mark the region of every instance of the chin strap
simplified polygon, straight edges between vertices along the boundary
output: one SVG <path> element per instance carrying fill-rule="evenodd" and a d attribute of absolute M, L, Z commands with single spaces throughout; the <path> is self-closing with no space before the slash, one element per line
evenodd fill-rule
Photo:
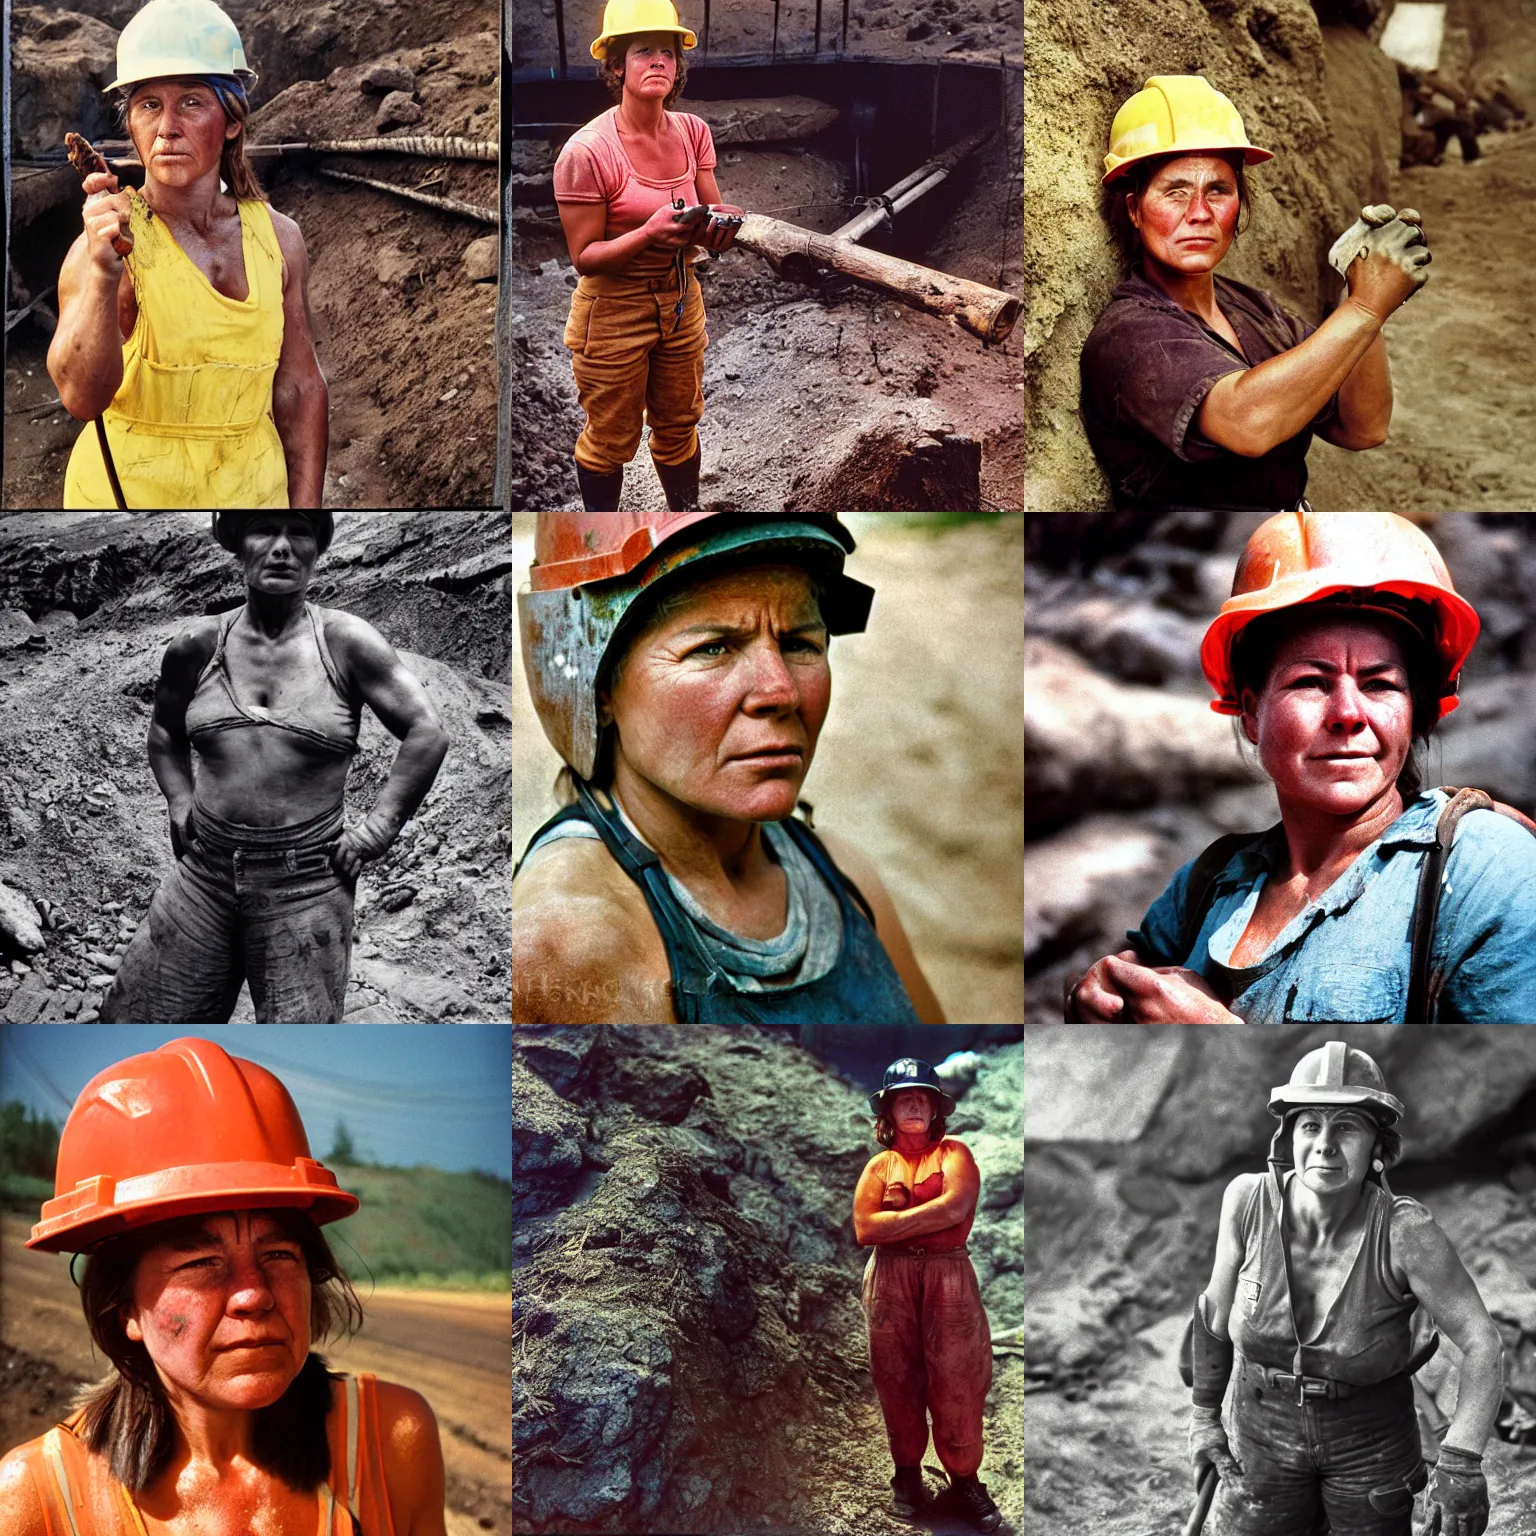
<path fill-rule="evenodd" d="M 1234 1364 L 1235 1348 L 1230 1338 L 1222 1339 L 1211 1333 L 1206 1320 L 1207 1299 L 1203 1292 L 1194 1303 L 1192 1328 L 1192 1400 L 1195 1407 L 1221 1409 Z"/>

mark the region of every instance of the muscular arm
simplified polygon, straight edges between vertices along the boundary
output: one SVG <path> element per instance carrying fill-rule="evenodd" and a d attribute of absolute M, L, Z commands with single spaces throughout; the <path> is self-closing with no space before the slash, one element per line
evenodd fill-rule
<path fill-rule="evenodd" d="M 402 1536 L 446 1536 L 445 1513 L 445 1470 L 438 1426 L 432 1409 L 422 1395 L 401 1385 L 380 1381 L 377 1388 L 383 1466 L 395 1528 Z"/>
<path fill-rule="evenodd" d="M 1392 1212 L 1391 1239 L 1394 1267 L 1400 1270 L 1409 1290 L 1462 1352 L 1456 1411 L 1443 1444 L 1481 1455 L 1494 1425 L 1502 1398 L 1502 1338 L 1450 1240 L 1426 1210 L 1414 1209 Z"/>
<path fill-rule="evenodd" d="M 296 222 L 274 209 L 271 214 L 284 262 L 283 341 L 273 385 L 273 415 L 287 463 L 290 508 L 321 508 L 328 448 L 328 389 L 315 353 L 307 287 L 308 268 L 306 248 Z"/>
<path fill-rule="evenodd" d="M 943 1160 L 944 1191 L 935 1199 L 903 1211 L 882 1211 L 880 1207 L 886 1185 L 875 1170 L 879 1159 L 874 1159 L 866 1167 L 855 1192 L 853 1216 L 856 1241 L 863 1247 L 909 1240 L 948 1228 L 966 1220 L 975 1209 L 980 1187 L 979 1171 L 969 1150 L 960 1143 L 952 1143 Z"/>
<path fill-rule="evenodd" d="M 104 269 L 89 255 L 86 235 L 78 235 L 65 257 L 58 280 L 58 323 L 47 353 L 47 368 L 66 410 L 78 420 L 88 421 L 102 414 L 123 382 L 123 337 L 119 321 L 119 287 L 125 269 L 120 261 L 116 275 Z"/>
<path fill-rule="evenodd" d="M 607 896 L 569 893 L 545 896 L 531 887 L 532 875 L 525 873 L 513 889 L 512 1022 L 523 1024 L 677 1023 L 667 982 L 651 979 L 652 969 L 643 963 L 644 949 L 627 916 Z"/>
<path fill-rule="evenodd" d="M 1206 1325 L 1217 1338 L 1230 1338 L 1229 1317 L 1236 1295 L 1238 1278 L 1244 1257 L 1241 1224 L 1241 1214 L 1256 1180 L 1263 1176 L 1246 1173 L 1234 1179 L 1224 1193 L 1219 1223 L 1216 1254 L 1211 1277 L 1204 1293 Z"/>
<path fill-rule="evenodd" d="M 326 633 L 365 701 L 401 745 L 389 778 L 364 826 L 369 836 L 383 845 L 367 857 L 377 857 L 387 849 L 427 795 L 449 750 L 450 740 L 424 687 L 404 665 L 388 640 L 361 618 L 333 610 L 326 615 Z"/>
<path fill-rule="evenodd" d="M 1323 431 L 1322 436 L 1334 445 L 1354 451 L 1368 450 L 1387 441 L 1393 406 L 1393 392 L 1384 334 L 1378 335 L 1338 390 L 1338 421 Z"/>
<path fill-rule="evenodd" d="M 148 738 L 148 754 L 152 772 L 167 801 L 171 819 L 173 848 L 179 858 L 184 852 L 189 831 L 194 788 L 190 743 L 186 730 L 186 713 L 199 677 L 214 651 L 217 620 L 205 619 L 194 623 L 176 636 L 164 653 Z"/>

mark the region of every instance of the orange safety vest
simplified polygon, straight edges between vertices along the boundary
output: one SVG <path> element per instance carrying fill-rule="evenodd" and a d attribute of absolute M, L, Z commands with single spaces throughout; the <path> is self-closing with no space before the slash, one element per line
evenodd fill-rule
<path fill-rule="evenodd" d="M 83 1415 L 79 1413 L 18 1449 L 42 1504 L 46 1536 L 148 1536 L 142 1518 L 128 1491 L 76 1435 Z M 317 1536 L 353 1536 L 354 1529 L 370 1536 L 394 1536 L 380 1453 L 375 1375 L 368 1373 L 346 1376 L 342 1425 L 327 1427 L 332 1435 L 332 1475 L 320 1491 Z M 345 1459 L 335 1453 L 345 1444 Z"/>

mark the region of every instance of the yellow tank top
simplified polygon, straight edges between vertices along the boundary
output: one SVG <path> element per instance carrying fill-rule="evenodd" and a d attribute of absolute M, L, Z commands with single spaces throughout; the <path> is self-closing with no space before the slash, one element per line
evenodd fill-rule
<path fill-rule="evenodd" d="M 283 339 L 282 258 L 268 205 L 258 200 L 238 201 L 249 296 L 238 302 L 219 293 L 176 241 L 163 219 L 151 218 L 146 202 L 135 192 L 129 224 L 135 247 L 127 259 L 138 307 L 137 324 L 123 347 L 124 379 L 104 415 L 109 444 L 129 509 L 288 507 L 286 459 L 272 415 L 272 387 Z M 93 424 L 88 424 L 74 445 L 66 474 L 63 507 L 112 509 L 115 504 Z"/>

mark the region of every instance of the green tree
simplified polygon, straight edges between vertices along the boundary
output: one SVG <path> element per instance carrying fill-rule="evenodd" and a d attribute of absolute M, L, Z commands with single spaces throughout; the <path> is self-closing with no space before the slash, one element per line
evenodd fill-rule
<path fill-rule="evenodd" d="M 60 1128 L 50 1119 L 36 1113 L 18 1101 L 9 1101 L 0 1106 L 0 1172 L 10 1172 L 48 1179 L 54 1175 Z"/>
<path fill-rule="evenodd" d="M 343 1165 L 349 1165 L 355 1162 L 355 1145 L 352 1137 L 343 1120 L 338 1119 L 333 1139 L 333 1145 L 328 1155 L 327 1161 Z"/>

